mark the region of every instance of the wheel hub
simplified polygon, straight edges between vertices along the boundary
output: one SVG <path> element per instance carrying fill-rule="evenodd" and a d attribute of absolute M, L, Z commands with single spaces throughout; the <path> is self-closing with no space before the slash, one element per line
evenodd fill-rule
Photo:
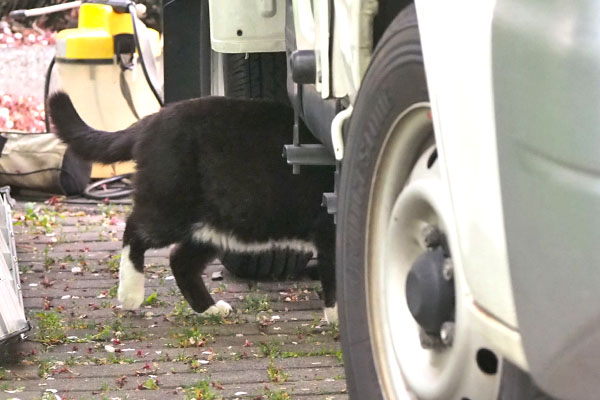
<path fill-rule="evenodd" d="M 472 327 L 468 292 L 459 257 L 452 260 L 446 233 L 452 232 L 451 209 L 440 167 L 434 156 L 436 152 L 428 104 L 415 104 L 399 116 L 391 128 L 384 148 L 379 156 L 368 214 L 367 258 L 366 271 L 370 335 L 377 371 L 385 398 L 399 398 L 398 393 L 407 393 L 401 398 L 438 399 L 486 399 L 497 398 L 497 386 L 493 378 L 483 376 L 474 360 L 478 350 L 488 343 Z"/>
<path fill-rule="evenodd" d="M 454 319 L 454 304 L 455 292 L 453 278 L 447 279 L 444 273 L 445 255 L 441 246 L 424 253 L 415 260 L 407 276 L 406 283 L 406 298 L 408 307 L 413 317 L 427 334 L 439 337 L 442 324 Z"/>

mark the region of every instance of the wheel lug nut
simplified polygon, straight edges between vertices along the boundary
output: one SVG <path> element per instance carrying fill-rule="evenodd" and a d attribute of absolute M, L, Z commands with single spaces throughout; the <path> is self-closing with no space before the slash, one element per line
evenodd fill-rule
<path fill-rule="evenodd" d="M 453 277 L 453 263 L 451 259 L 450 258 L 446 258 L 443 263 L 442 274 L 444 278 L 448 281 L 449 281 L 454 278 Z"/>
<path fill-rule="evenodd" d="M 447 321 L 442 324 L 440 331 L 440 338 L 442 343 L 446 346 L 451 346 L 453 342 L 454 338 L 455 328 L 455 323 L 453 322 Z"/>
<path fill-rule="evenodd" d="M 440 230 L 436 227 L 432 225 L 428 225 L 423 229 L 422 233 L 424 241 L 426 247 L 431 249 L 441 245 L 443 240 L 443 235 Z"/>
<path fill-rule="evenodd" d="M 420 342 L 422 348 L 429 350 L 434 349 L 438 349 L 443 347 L 443 342 L 442 344 L 441 338 L 436 335 L 430 334 L 424 330 L 420 328 L 419 335 Z"/>

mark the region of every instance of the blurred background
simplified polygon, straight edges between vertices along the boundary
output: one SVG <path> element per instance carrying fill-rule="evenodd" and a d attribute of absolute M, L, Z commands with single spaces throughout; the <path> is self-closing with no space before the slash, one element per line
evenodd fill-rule
<path fill-rule="evenodd" d="M 21 21 L 16 21 L 8 16 L 12 10 L 37 8 L 69 2 L 65 0 L 2 0 L 0 4 L 0 131 L 43 132 L 45 128 L 44 123 L 44 115 L 43 92 L 45 76 L 50 62 L 55 53 L 54 45 L 56 32 L 63 29 L 77 27 L 78 9 L 46 15 Z M 147 6 L 146 14 L 142 19 L 147 26 L 162 32 L 162 0 L 141 0 L 136 2 Z"/>

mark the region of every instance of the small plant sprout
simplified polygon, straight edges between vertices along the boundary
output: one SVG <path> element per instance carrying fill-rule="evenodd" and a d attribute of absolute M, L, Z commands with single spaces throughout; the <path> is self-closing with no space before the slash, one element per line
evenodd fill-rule
<path fill-rule="evenodd" d="M 214 338 L 209 334 L 205 334 L 200 332 L 197 327 L 192 328 L 186 328 L 174 333 L 173 336 L 177 341 L 176 347 L 182 348 L 197 347 L 203 347 L 209 342 L 214 341 Z"/>
<path fill-rule="evenodd" d="M 273 359 L 271 359 L 269 365 L 267 369 L 267 374 L 270 381 L 276 383 L 282 383 L 286 381 L 289 377 L 289 373 L 282 371 L 279 367 L 275 366 Z"/>
<path fill-rule="evenodd" d="M 184 388 L 184 400 L 214 400 L 218 399 L 217 394 L 211 389 L 211 385 L 209 381 L 205 380 L 201 380 L 188 387 Z"/>
<path fill-rule="evenodd" d="M 262 399 L 269 400 L 289 400 L 292 398 L 291 397 L 287 391 L 283 390 L 272 390 L 268 388 L 265 388 L 264 395 L 263 393 Z"/>
<path fill-rule="evenodd" d="M 38 319 L 38 328 L 35 334 L 36 340 L 48 346 L 63 343 L 66 341 L 66 331 L 62 320 L 60 314 L 53 312 L 40 312 L 35 315 Z"/>
<path fill-rule="evenodd" d="M 145 298 L 144 305 L 151 306 L 160 304 L 161 302 L 158 297 L 158 295 L 156 292 L 152 292 L 146 299 Z"/>
<path fill-rule="evenodd" d="M 261 296 L 257 295 L 247 295 L 242 302 L 241 308 L 243 312 L 248 313 L 266 311 L 270 310 L 270 305 L 268 301 L 268 296 L 266 295 Z"/>
<path fill-rule="evenodd" d="M 120 261 L 121 255 L 119 252 L 118 254 L 112 255 L 109 260 L 108 263 L 108 270 L 113 273 L 115 273 L 119 271 Z"/>

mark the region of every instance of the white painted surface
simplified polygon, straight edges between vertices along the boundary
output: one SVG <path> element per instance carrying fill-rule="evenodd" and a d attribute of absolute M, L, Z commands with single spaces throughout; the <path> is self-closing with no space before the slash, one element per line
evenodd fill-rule
<path fill-rule="evenodd" d="M 449 227 L 454 261 L 461 263 L 473 301 L 488 312 L 511 327 L 516 328 L 517 322 L 508 264 L 499 179 L 492 80 L 491 49 L 492 20 L 495 0 L 466 0 L 461 2 L 423 1 L 416 2 L 434 125 L 439 157 L 442 164 L 441 172 L 449 194 L 452 210 Z"/>
<path fill-rule="evenodd" d="M 211 41 L 212 49 L 217 52 L 230 53 L 269 52 L 285 51 L 285 0 L 276 0 L 272 1 L 258 0 L 210 0 L 209 4 Z"/>
<path fill-rule="evenodd" d="M 378 11 L 378 0 L 334 0 L 334 13 L 331 65 L 332 75 L 330 79 L 333 97 L 343 97 L 348 95 L 352 104 L 355 100 L 358 90 L 371 58 L 373 47 L 373 37 L 372 30 L 373 20 Z"/>

